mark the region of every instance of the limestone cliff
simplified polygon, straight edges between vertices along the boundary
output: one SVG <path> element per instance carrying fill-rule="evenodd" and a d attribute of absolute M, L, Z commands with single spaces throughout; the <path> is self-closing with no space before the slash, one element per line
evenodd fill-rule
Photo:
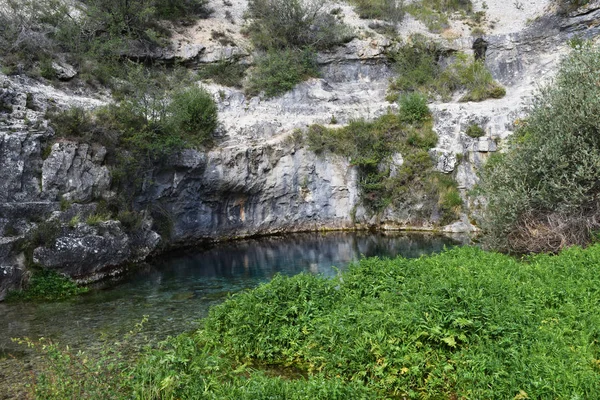
<path fill-rule="evenodd" d="M 111 100 L 104 94 L 93 93 L 88 89 L 57 89 L 25 77 L 0 75 L 0 175 L 0 301 L 9 288 L 18 287 L 27 275 L 22 243 L 38 229 L 53 230 L 52 243 L 39 242 L 29 261 L 84 281 L 95 280 L 119 270 L 126 263 L 144 259 L 168 241 L 172 247 L 203 241 L 279 232 L 366 227 L 393 229 L 410 227 L 451 231 L 473 231 L 468 215 L 477 209 L 467 207 L 458 222 L 440 227 L 434 213 L 417 221 L 413 217 L 419 203 L 403 210 L 393 206 L 376 216 L 360 205 L 356 170 L 347 159 L 332 155 L 318 156 L 293 139 L 292 131 L 315 123 L 328 124 L 334 116 L 339 125 L 360 117 L 372 119 L 396 107 L 385 100 L 390 78 L 394 74 L 385 55 L 393 43 L 360 21 L 349 6 L 341 5 L 349 20 L 360 32 L 355 39 L 333 51 L 319 54 L 321 77 L 300 84 L 292 91 L 275 99 L 245 96 L 242 91 L 207 83 L 219 106 L 220 126 L 217 144 L 211 151 L 186 150 L 171 157 L 170 161 L 146 172 L 142 191 L 134 200 L 134 208 L 146 216 L 133 230 L 113 220 L 89 224 L 86 219 L 95 213 L 98 201 L 112 199 L 111 171 L 106 162 L 106 149 L 100 144 L 56 138 L 44 116 L 49 106 L 94 108 Z M 486 64 L 496 79 L 507 88 L 506 98 L 477 103 L 452 101 L 431 104 L 439 144 L 430 152 L 440 171 L 454 175 L 466 205 L 475 207 L 478 199 L 471 199 L 467 193 L 477 182 L 476 172 L 489 154 L 501 149 L 537 85 L 550 76 L 572 37 L 596 38 L 600 5 L 593 3 L 567 16 L 557 16 L 545 1 L 529 4 L 514 27 L 502 20 L 484 39 L 487 43 Z M 169 62 L 176 60 L 192 67 L 231 56 L 251 63 L 251 53 L 239 30 L 244 2 L 237 2 L 226 19 L 220 1 L 213 18 L 204 23 L 204 33 L 236 21 L 233 36 L 237 45 L 209 43 L 207 37 L 189 33 L 203 30 L 196 27 L 175 36 L 172 48 L 154 56 Z M 474 38 L 458 31 L 440 39 L 447 55 L 457 51 L 471 52 Z M 167 238 L 154 231 L 151 215 L 144 210 L 159 208 L 172 225 Z M 408 17 L 400 28 L 401 35 L 419 32 L 429 35 L 418 22 Z M 465 133 L 468 125 L 478 123 L 486 134 L 474 140 Z M 491 12 L 502 2 L 489 1 Z M 526 23 L 524 16 L 534 19 Z"/>

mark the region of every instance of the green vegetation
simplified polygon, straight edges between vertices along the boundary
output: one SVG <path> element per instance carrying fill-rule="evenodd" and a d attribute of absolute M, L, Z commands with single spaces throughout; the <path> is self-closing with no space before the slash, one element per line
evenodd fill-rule
<path fill-rule="evenodd" d="M 418 91 L 430 97 L 438 97 L 446 101 L 450 99 L 453 94 L 459 92 L 464 93 L 458 101 L 480 101 L 490 98 L 501 98 L 506 94 L 505 89 L 495 82 L 491 74 L 482 61 L 476 61 L 464 54 L 460 53 L 456 54 L 449 64 L 443 68 L 440 64 L 441 50 L 437 44 L 426 40 L 419 36 L 412 36 L 410 42 L 403 46 L 395 53 L 389 55 L 394 65 L 398 76 L 390 86 L 390 94 L 402 92 Z"/>
<path fill-rule="evenodd" d="M 235 60 L 223 60 L 216 63 L 210 64 L 200 67 L 198 74 L 199 79 L 210 79 L 216 83 L 224 86 L 240 88 L 242 87 L 243 81 L 248 65 L 241 64 Z"/>
<path fill-rule="evenodd" d="M 600 228 L 598 217 L 600 210 L 598 178 L 600 174 L 600 143 L 598 133 L 600 122 L 600 91 L 595 76 L 600 66 L 600 48 L 590 45 L 585 45 L 575 50 L 561 63 L 558 74 L 552 83 L 538 93 L 534 100 L 529 116 L 524 120 L 516 121 L 517 130 L 507 152 L 491 157 L 482 173 L 481 189 L 488 203 L 482 225 L 486 229 L 488 243 L 495 248 L 520 253 L 547 251 L 555 252 L 564 247 L 574 244 L 584 245 L 591 242 Z"/>
<path fill-rule="evenodd" d="M 411 222 L 415 224 L 428 219 L 438 210 L 442 215 L 439 223 L 449 222 L 455 218 L 460 208 L 444 205 L 445 199 L 441 194 L 452 190 L 447 185 L 447 179 L 439 179 L 442 174 L 436 173 L 428 150 L 437 144 L 437 136 L 432 129 L 432 123 L 429 111 L 422 96 L 415 94 L 404 97 L 401 101 L 400 114 L 388 113 L 373 121 L 358 120 L 352 121 L 345 127 L 331 129 L 318 125 L 310 126 L 307 135 L 308 148 L 318 154 L 331 153 L 349 158 L 351 164 L 358 168 L 358 181 L 362 202 L 368 210 L 376 214 L 384 210 L 390 203 L 402 209 L 421 203 L 418 211 L 410 215 Z M 394 165 L 393 156 L 398 153 L 402 154 L 402 165 Z M 454 184 L 454 191 L 458 193 Z"/>
<path fill-rule="evenodd" d="M 262 56 L 257 58 L 255 68 L 250 77 L 249 83 L 246 92 L 252 96 L 264 91 L 267 98 L 277 96 L 290 90 L 299 83 L 311 77 L 317 77 L 319 74 L 316 62 L 316 54 L 310 47 L 303 50 L 270 50 Z"/>
<path fill-rule="evenodd" d="M 128 65 L 127 78 L 114 88 L 115 103 L 92 112 L 79 109 L 72 109 L 61 111 L 54 110 L 47 115 L 58 137 L 65 137 L 90 143 L 100 143 L 107 148 L 106 162 L 112 173 L 112 189 L 119 195 L 107 203 L 103 201 L 96 214 L 87 222 L 93 225 L 99 222 L 96 218 L 120 220 L 126 230 L 132 231 L 140 226 L 142 216 L 132 209 L 132 200 L 139 191 L 147 172 L 176 152 L 185 148 L 210 147 L 213 143 L 213 133 L 217 126 L 217 107 L 210 93 L 202 88 L 190 83 L 187 75 L 173 71 L 168 74 L 136 64 Z M 153 215 L 158 220 L 161 216 Z"/>
<path fill-rule="evenodd" d="M 485 135 L 485 133 L 484 129 L 480 126 L 476 124 L 470 124 L 467 128 L 465 133 L 470 137 L 473 138 L 477 138 L 481 137 Z"/>
<path fill-rule="evenodd" d="M 254 44 L 262 50 L 312 47 L 316 49 L 327 49 L 350 40 L 352 35 L 348 28 L 344 25 L 333 15 L 323 10 L 324 2 L 317 0 L 250 0 L 248 6 L 248 12 L 251 22 L 247 29 Z"/>
<path fill-rule="evenodd" d="M 448 250 L 439 255 L 410 260 L 401 258 L 391 260 L 365 259 L 334 279 L 303 274 L 291 277 L 276 276 L 271 282 L 234 296 L 224 303 L 212 309 L 201 330 L 168 340 L 157 349 L 148 351 L 136 364 L 123 370 L 108 388 L 102 387 L 103 369 L 118 363 L 119 358 L 92 368 L 47 368 L 33 386 L 39 398 L 125 398 L 164 399 L 190 398 L 205 399 L 387 398 L 432 399 L 595 398 L 600 391 L 599 340 L 600 313 L 596 306 L 600 300 L 600 245 L 585 250 L 574 247 L 557 256 L 539 255 L 522 261 L 503 255 L 466 247 Z M 58 358 L 68 365 L 77 365 L 89 355 L 74 355 L 69 358 Z"/>
<path fill-rule="evenodd" d="M 61 229 L 57 229 L 56 224 L 52 221 L 44 221 L 37 224 L 37 227 L 27 234 L 28 244 L 31 244 L 32 248 L 39 247 L 49 247 L 53 245 L 58 237 Z M 26 244 L 24 247 L 28 247 Z"/>
<path fill-rule="evenodd" d="M 431 32 L 438 33 L 449 27 L 448 16 L 453 13 L 459 12 L 464 16 L 471 13 L 473 9 L 472 0 L 421 0 L 410 3 L 406 8 L 406 11 L 425 24 Z"/>
<path fill-rule="evenodd" d="M 7 301 L 52 301 L 63 300 L 79 294 L 87 292 L 87 288 L 78 286 L 70 279 L 52 270 L 39 269 L 34 271 L 25 290 L 19 291 L 12 291 L 8 293 Z"/>
<path fill-rule="evenodd" d="M 367 19 L 372 19 L 385 20 L 397 24 L 403 20 L 404 16 L 404 0 L 350 0 L 349 2 L 355 6 L 360 18 Z"/>
<path fill-rule="evenodd" d="M 427 99 L 423 96 L 417 93 L 413 93 L 402 96 L 399 100 L 400 112 L 401 119 L 405 122 L 413 124 L 416 123 L 421 123 L 429 119 L 431 115 L 427 103 Z"/>
<path fill-rule="evenodd" d="M 0 51 L 4 68 L 10 72 L 43 76 L 49 79 L 54 79 L 56 75 L 52 63 L 55 59 L 59 61 L 57 54 L 66 54 L 66 61 L 74 65 L 84 77 L 105 83 L 112 76 L 120 76 L 120 61 L 123 57 L 128 58 L 144 57 L 148 50 L 164 45 L 168 32 L 158 21 L 165 20 L 179 21 L 194 17 L 206 17 L 209 13 L 206 0 L 189 0 L 185 1 L 163 0 L 133 1 L 111 0 L 85 0 L 81 4 L 54 0 L 8 0 L 0 13 Z"/>
<path fill-rule="evenodd" d="M 91 226 L 95 226 L 101 223 L 102 222 L 109 220 L 112 216 L 108 214 L 104 214 L 94 213 L 96 214 L 91 214 L 86 220 L 86 224 L 90 225 Z"/>
<path fill-rule="evenodd" d="M 218 120 L 218 110 L 211 94 L 202 88 L 193 85 L 192 87 L 173 93 L 170 104 L 167 108 L 167 119 L 164 124 L 173 134 L 178 135 L 184 140 L 188 140 L 192 143 L 206 144 L 212 141 L 212 135 L 217 128 Z"/>
<path fill-rule="evenodd" d="M 323 10 L 323 2 L 318 0 L 249 0 L 248 13 L 251 21 L 246 30 L 256 47 L 266 53 L 256 59 L 256 64 L 251 73 L 247 93 L 254 96 L 264 90 L 267 97 L 273 97 L 289 91 L 297 84 L 309 78 L 318 76 L 315 50 L 327 49 L 350 40 L 353 36 L 348 27 L 339 22 L 336 16 Z"/>
<path fill-rule="evenodd" d="M 217 107 L 211 95 L 206 90 L 191 83 L 187 76 L 175 73 L 165 74 L 161 71 L 149 69 L 141 65 L 133 64 L 127 67 L 126 80 L 114 89 L 115 103 L 92 112 L 77 108 L 50 111 L 47 115 L 58 137 L 65 137 L 104 144 L 114 156 L 123 155 L 122 150 L 127 150 L 137 157 L 151 161 L 155 161 L 184 147 L 207 146 L 212 143 L 212 135 L 217 125 Z"/>

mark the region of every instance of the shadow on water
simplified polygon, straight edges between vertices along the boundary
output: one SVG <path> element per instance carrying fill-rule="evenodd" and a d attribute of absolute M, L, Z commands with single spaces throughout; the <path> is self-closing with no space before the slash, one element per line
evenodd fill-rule
<path fill-rule="evenodd" d="M 206 248 L 174 253 L 145 265 L 109 285 L 65 302 L 51 303 L 0 304 L 0 354 L 22 354 L 23 349 L 11 342 L 11 337 L 50 338 L 70 346 L 91 349 L 103 341 L 122 336 L 147 314 L 148 318 L 145 331 L 151 339 L 160 339 L 196 328 L 199 320 L 206 315 L 210 307 L 223 301 L 228 295 L 267 281 L 276 274 L 294 275 L 303 272 L 332 276 L 363 256 L 395 257 L 399 255 L 410 258 L 442 251 L 444 247 L 464 244 L 466 239 L 424 234 L 327 232 L 285 235 L 223 243 Z M 0 371 L 4 358 L 0 356 Z M 2 379 L 0 375 L 0 393 L 2 388 Z"/>

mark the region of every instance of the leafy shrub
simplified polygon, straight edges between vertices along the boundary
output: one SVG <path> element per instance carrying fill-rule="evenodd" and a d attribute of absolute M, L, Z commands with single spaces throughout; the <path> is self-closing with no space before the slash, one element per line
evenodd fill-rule
<path fill-rule="evenodd" d="M 59 50 L 56 42 L 52 40 L 50 33 L 58 26 L 71 24 L 68 20 L 68 8 L 63 2 L 56 0 L 6 0 L 0 10 L 0 53 L 2 57 L 4 66 L 16 74 L 32 70 L 36 62 L 49 59 L 53 53 Z"/>
<path fill-rule="evenodd" d="M 199 79 L 211 79 L 216 83 L 225 86 L 241 88 L 242 84 L 248 65 L 242 64 L 233 60 L 223 60 L 216 63 L 205 65 L 200 68 L 198 72 Z"/>
<path fill-rule="evenodd" d="M 25 290 L 9 292 L 8 301 L 52 301 L 63 300 L 76 295 L 87 292 L 87 288 L 78 286 L 70 279 L 54 271 L 41 269 L 34 272 L 29 281 Z"/>
<path fill-rule="evenodd" d="M 316 61 L 316 54 L 311 49 L 299 50 L 288 50 L 271 50 L 257 59 L 255 67 L 250 76 L 249 85 L 246 92 L 250 95 L 255 95 L 264 90 L 266 97 L 274 97 L 284 93 L 294 88 L 294 86 L 310 77 L 318 77 L 318 72 Z"/>
<path fill-rule="evenodd" d="M 491 74 L 482 61 L 474 59 L 459 52 L 445 68 L 440 67 L 441 51 L 437 44 L 430 42 L 419 36 L 412 36 L 410 42 L 401 47 L 397 52 L 389 55 L 399 76 L 390 85 L 390 96 L 397 92 L 418 91 L 430 96 L 435 96 L 448 101 L 454 93 L 460 91 L 465 92 L 459 101 L 480 101 L 490 98 L 501 98 L 506 94 L 505 89 L 495 82 Z"/>
<path fill-rule="evenodd" d="M 470 137 L 473 138 L 477 138 L 481 137 L 485 135 L 485 133 L 484 129 L 480 126 L 476 124 L 470 124 L 467 128 L 465 133 Z"/>
<path fill-rule="evenodd" d="M 189 78 L 178 74 L 167 75 L 140 65 L 130 65 L 127 72 L 127 80 L 120 86 L 115 88 L 116 103 L 96 111 L 94 121 L 98 130 L 118 132 L 119 138 L 119 147 L 132 151 L 142 158 L 151 161 L 159 159 L 185 147 L 210 144 L 213 132 L 217 125 L 217 107 L 212 97 L 205 89 L 192 85 L 188 86 Z M 123 160 L 127 159 L 129 155 L 121 154 Z M 137 161 L 135 156 L 131 161 Z"/>
<path fill-rule="evenodd" d="M 524 121 L 518 121 L 517 130 L 507 152 L 490 159 L 482 172 L 481 189 L 487 200 L 483 225 L 486 229 L 488 243 L 498 249 L 517 252 L 557 251 L 572 244 L 585 244 L 590 242 L 592 232 L 598 229 L 599 195 L 598 177 L 600 173 L 600 144 L 596 128 L 600 125 L 600 94 L 594 74 L 600 67 L 600 49 L 589 45 L 572 52 L 561 64 L 555 80 L 535 96 L 528 118 Z"/>
<path fill-rule="evenodd" d="M 117 218 L 121 223 L 124 228 L 127 232 L 134 232 L 140 228 L 142 221 L 141 214 L 131 211 L 123 210 L 118 212 Z"/>
<path fill-rule="evenodd" d="M 45 116 L 50 120 L 50 125 L 54 130 L 58 137 L 73 138 L 85 137 L 87 133 L 91 130 L 92 121 L 90 113 L 79 107 L 74 107 L 64 110 L 56 110 L 50 109 Z"/>
<path fill-rule="evenodd" d="M 450 176 L 443 173 L 435 173 L 432 180 L 439 194 L 438 200 L 438 204 L 440 208 L 442 217 L 442 224 L 449 223 L 458 218 L 463 204 L 463 201 L 459 193 L 457 182 Z"/>
<path fill-rule="evenodd" d="M 458 11 L 464 13 L 471 13 L 473 9 L 472 0 L 421 0 L 413 2 L 406 7 L 407 11 L 416 18 L 424 23 L 430 31 L 438 33 L 449 27 L 448 15 Z"/>
<path fill-rule="evenodd" d="M 306 138 L 310 149 L 318 154 L 333 153 L 349 158 L 350 162 L 358 168 L 358 185 L 363 205 L 372 213 L 381 213 L 388 205 L 393 204 L 401 209 L 408 209 L 418 205 L 418 210 L 406 218 L 412 223 L 418 224 L 424 219 L 429 219 L 439 211 L 442 216 L 440 221 L 444 223 L 456 217 L 458 209 L 454 205 L 445 208 L 446 200 L 440 200 L 440 196 L 447 194 L 448 185 L 439 185 L 437 175 L 434 171 L 434 166 L 428 151 L 437 144 L 438 138 L 432 128 L 432 121 L 424 118 L 413 124 L 407 123 L 401 114 L 397 115 L 389 113 L 371 122 L 363 120 L 352 121 L 343 128 L 329 129 L 319 125 L 310 126 Z M 402 166 L 392 165 L 392 156 L 399 152 L 403 158 Z"/>
<path fill-rule="evenodd" d="M 427 105 L 427 100 L 424 96 L 417 93 L 411 93 L 400 97 L 399 103 L 400 107 L 400 115 L 402 120 L 409 123 L 419 123 L 430 117 L 431 114 Z"/>
<path fill-rule="evenodd" d="M 406 128 L 407 134 L 406 139 L 406 143 L 413 147 L 418 148 L 424 150 L 428 150 L 436 146 L 438 140 L 438 136 L 428 124 L 424 126 L 411 126 Z"/>
<path fill-rule="evenodd" d="M 473 101 L 478 102 L 490 98 L 502 98 L 506 93 L 505 89 L 495 82 L 491 74 L 484 64 L 482 60 L 472 60 L 464 55 L 460 54 L 455 62 L 443 72 L 441 80 L 448 82 L 452 87 L 454 81 L 456 86 L 468 92 L 458 101 Z"/>
<path fill-rule="evenodd" d="M 52 221 L 45 221 L 39 223 L 32 231 L 28 233 L 28 242 L 34 247 L 51 247 L 55 242 L 60 232 L 60 226 Z"/>
<path fill-rule="evenodd" d="M 218 123 L 218 110 L 211 94 L 202 88 L 196 86 L 174 93 L 168 108 L 169 115 L 165 125 L 173 129 L 174 133 L 179 135 L 191 143 L 199 143 L 204 144 L 210 141 Z"/>
<path fill-rule="evenodd" d="M 352 38 L 349 28 L 344 25 L 333 15 L 323 11 L 324 2 L 317 0 L 250 0 L 248 6 L 248 13 L 252 20 L 248 29 L 253 42 L 261 49 L 279 49 L 299 47 L 311 47 L 319 49 L 326 49 L 338 44 L 348 41 Z"/>
<path fill-rule="evenodd" d="M 439 47 L 435 42 L 427 41 L 424 37 L 417 35 L 410 36 L 410 42 L 399 48 L 398 51 L 389 55 L 398 76 L 393 83 L 392 90 L 403 91 L 414 91 L 430 85 L 436 78 L 439 74 L 440 69 L 438 62 L 441 55 Z"/>
<path fill-rule="evenodd" d="M 404 0 L 351 0 L 351 3 L 355 5 L 360 18 L 367 19 L 372 19 L 385 20 L 397 24 L 403 20 L 404 16 Z"/>

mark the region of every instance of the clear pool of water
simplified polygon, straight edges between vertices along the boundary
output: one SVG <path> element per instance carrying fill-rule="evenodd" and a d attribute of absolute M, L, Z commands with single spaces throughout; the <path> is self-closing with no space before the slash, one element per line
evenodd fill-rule
<path fill-rule="evenodd" d="M 122 336 L 144 317 L 148 316 L 145 331 L 151 339 L 160 339 L 196 328 L 200 319 L 206 315 L 210 307 L 223 301 L 228 295 L 267 281 L 277 273 L 292 275 L 304 272 L 332 276 L 347 268 L 349 264 L 363 256 L 393 257 L 397 256 L 414 257 L 439 252 L 444 248 L 465 243 L 465 238 L 425 234 L 328 232 L 285 235 L 223 243 L 204 248 L 175 252 L 137 268 L 127 275 L 68 301 L 51 303 L 26 303 L 20 304 L 0 303 L 0 392 L 2 392 L 2 369 L 7 369 L 10 358 L 6 354 L 20 354 L 23 359 L 23 348 L 9 340 L 14 337 L 49 338 L 77 348 L 93 348 L 95 344 Z M 6 373 L 4 380 L 9 379 Z"/>

